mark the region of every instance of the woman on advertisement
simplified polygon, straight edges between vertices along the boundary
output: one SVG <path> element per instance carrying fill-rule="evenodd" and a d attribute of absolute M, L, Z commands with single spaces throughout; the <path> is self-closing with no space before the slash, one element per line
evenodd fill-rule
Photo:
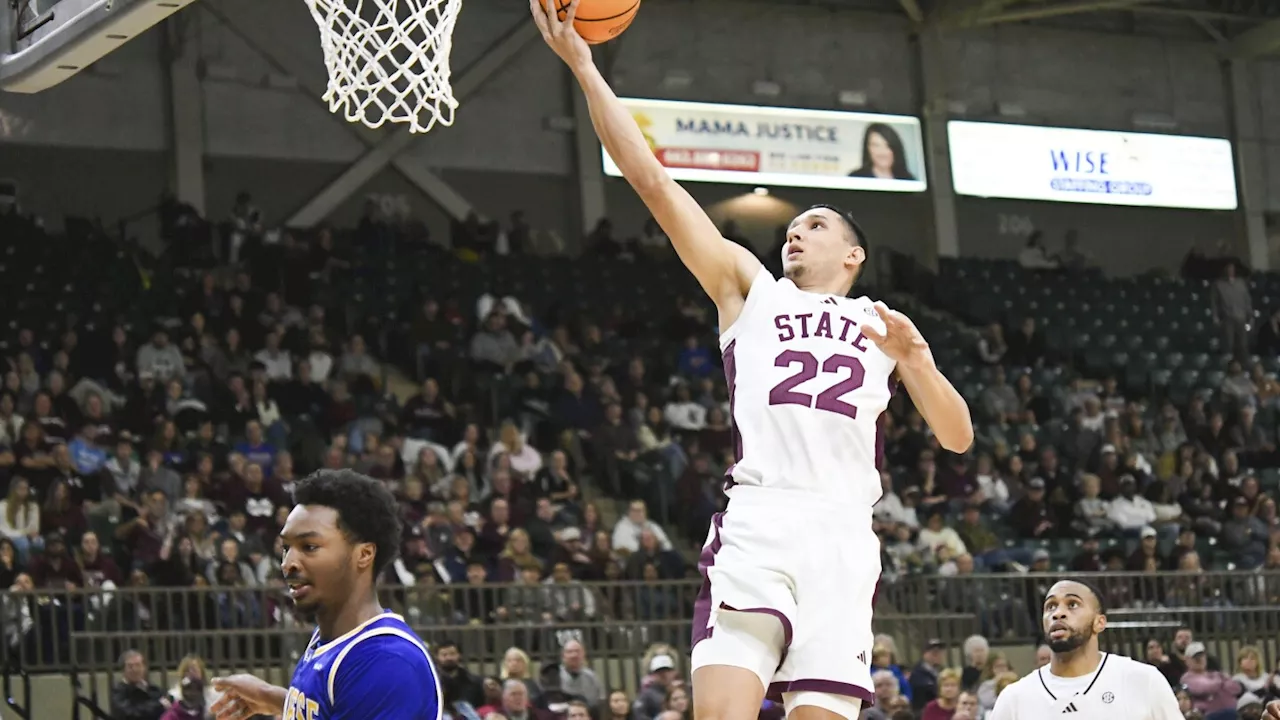
<path fill-rule="evenodd" d="M 849 174 L 850 177 L 858 177 L 915 181 L 916 179 L 907 168 L 905 148 L 900 136 L 892 127 L 884 123 L 872 123 L 866 128 L 863 142 L 862 163 L 860 167 Z"/>

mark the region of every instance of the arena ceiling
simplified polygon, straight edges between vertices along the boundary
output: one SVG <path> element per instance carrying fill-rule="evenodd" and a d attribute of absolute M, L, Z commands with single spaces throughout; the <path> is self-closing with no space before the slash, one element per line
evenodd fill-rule
<path fill-rule="evenodd" d="M 789 0 L 799 4 L 898 12 L 921 24 L 933 24 L 950 29 L 976 28 L 1015 23 L 1031 23 L 1090 16 L 1105 16 L 1115 19 L 1168 18 L 1174 20 L 1183 19 L 1198 26 L 1210 38 L 1221 46 L 1225 54 L 1234 57 L 1256 57 L 1280 52 L 1280 0 Z"/>

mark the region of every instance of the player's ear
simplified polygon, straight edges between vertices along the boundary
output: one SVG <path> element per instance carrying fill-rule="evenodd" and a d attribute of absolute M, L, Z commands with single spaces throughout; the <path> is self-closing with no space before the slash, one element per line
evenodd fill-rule
<path fill-rule="evenodd" d="M 363 570 L 373 565 L 376 555 L 376 544 L 367 542 L 365 543 L 359 543 L 355 546 L 356 560 L 357 569 Z"/>
<path fill-rule="evenodd" d="M 1093 630 L 1095 634 L 1102 632 L 1107 627 L 1107 619 L 1105 614 L 1097 614 L 1093 623 Z"/>
<path fill-rule="evenodd" d="M 854 245 L 850 249 L 846 261 L 852 268 L 862 264 L 866 259 L 866 253 L 863 247 Z"/>

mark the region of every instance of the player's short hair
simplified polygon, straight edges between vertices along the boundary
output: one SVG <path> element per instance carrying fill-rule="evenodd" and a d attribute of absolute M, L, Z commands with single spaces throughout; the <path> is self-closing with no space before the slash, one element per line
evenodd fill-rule
<path fill-rule="evenodd" d="M 1098 608 L 1098 614 L 1105 615 L 1107 611 L 1106 599 L 1102 591 L 1093 583 L 1087 580 L 1072 578 L 1065 578 L 1068 580 L 1081 585 L 1088 589 L 1094 595 Z"/>
<path fill-rule="evenodd" d="M 809 208 L 809 211 L 820 209 L 826 209 L 838 215 L 851 233 L 855 241 L 856 245 L 864 249 L 864 255 L 869 256 L 869 247 L 867 234 L 860 225 L 854 218 L 851 212 L 830 204 L 816 204 Z"/>
<path fill-rule="evenodd" d="M 347 469 L 335 470 L 320 470 L 298 481 L 293 491 L 293 501 L 299 505 L 314 505 L 332 508 L 337 512 L 339 529 L 352 541 L 362 543 L 369 542 L 375 544 L 374 575 L 375 579 L 392 563 L 398 554 L 402 531 L 398 503 L 390 491 L 379 481 Z"/>

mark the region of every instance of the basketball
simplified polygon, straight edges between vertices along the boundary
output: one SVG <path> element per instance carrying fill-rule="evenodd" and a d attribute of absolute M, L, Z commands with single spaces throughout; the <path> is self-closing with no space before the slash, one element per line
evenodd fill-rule
<path fill-rule="evenodd" d="M 581 0 L 574 23 L 579 34 L 590 44 L 601 44 L 613 39 L 624 31 L 632 22 L 640 5 L 640 0 Z M 556 0 L 559 20 L 566 20 L 570 0 Z"/>

